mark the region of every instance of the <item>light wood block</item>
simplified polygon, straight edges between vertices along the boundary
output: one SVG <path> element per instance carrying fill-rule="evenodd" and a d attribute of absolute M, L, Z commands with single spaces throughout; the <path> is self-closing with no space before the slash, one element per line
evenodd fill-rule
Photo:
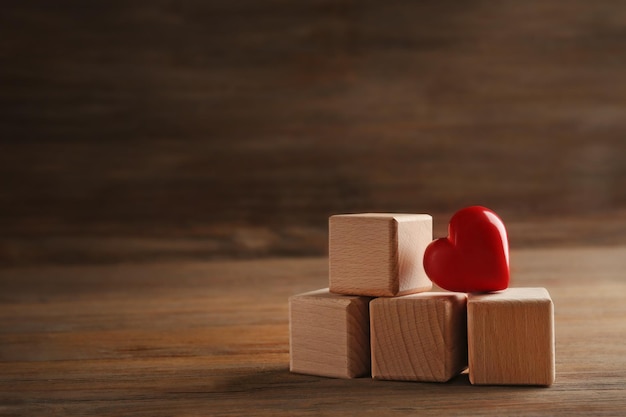
<path fill-rule="evenodd" d="M 468 326 L 469 376 L 472 384 L 495 385 L 535 385 L 550 386 L 555 380 L 555 356 L 554 311 L 553 303 L 546 288 L 510 288 L 501 292 L 489 294 L 470 294 L 468 301 Z"/>
<path fill-rule="evenodd" d="M 329 259 L 330 291 L 335 293 L 370 296 L 395 296 L 426 291 L 433 287 L 423 268 L 423 257 L 425 249 L 432 240 L 432 219 L 430 215 L 420 214 L 362 213 L 358 214 L 334 215 L 329 218 Z"/>
<path fill-rule="evenodd" d="M 467 368 L 467 333 L 466 306 L 467 296 L 463 293 L 441 292 L 428 292 L 393 298 L 378 298 L 371 301 L 370 310 L 372 365 L 372 377 L 376 379 L 446 382 Z"/>
<path fill-rule="evenodd" d="M 352 378 L 369 375 L 370 371 L 370 361 L 369 302 L 372 298 L 366 297 L 331 294 L 327 288 L 320 290 L 292 296 L 289 301 L 290 329 L 290 368 L 292 372 L 331 377 Z"/>

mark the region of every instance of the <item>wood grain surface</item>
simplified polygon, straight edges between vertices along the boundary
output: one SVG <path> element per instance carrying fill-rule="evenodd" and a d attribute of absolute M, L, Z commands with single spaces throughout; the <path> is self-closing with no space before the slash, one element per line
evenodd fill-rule
<path fill-rule="evenodd" d="M 550 386 L 555 380 L 555 355 L 554 305 L 546 288 L 512 287 L 500 292 L 491 294 L 469 294 L 467 305 L 467 323 L 468 345 L 469 377 L 471 383 L 486 385 L 537 385 Z"/>
<path fill-rule="evenodd" d="M 344 1 L 304 0 L 296 2 L 247 0 L 224 2 L 147 0 L 86 3 L 80 0 L 6 0 L 0 16 L 0 415 L 181 415 L 458 414 L 492 415 L 515 414 L 614 415 L 626 408 L 625 284 L 626 254 L 626 245 L 626 53 L 626 6 L 609 1 L 480 2 Z M 287 299 L 290 295 L 325 287 L 329 275 L 325 258 L 276 259 L 272 257 L 327 254 L 327 217 L 334 213 L 375 211 L 432 213 L 437 237 L 444 235 L 449 216 L 461 206 L 480 203 L 497 211 L 507 226 L 513 249 L 513 285 L 547 286 L 555 302 L 557 381 L 550 389 L 470 387 L 465 375 L 445 385 L 316 378 L 288 373 Z M 219 259 L 262 257 L 269 259 L 240 262 Z"/>
<path fill-rule="evenodd" d="M 444 217 L 434 225 L 440 237 L 451 214 L 464 205 L 482 204 L 496 210 L 508 224 L 521 224 L 514 245 L 523 246 L 547 243 L 626 243 L 626 123 L 623 115 L 626 108 L 626 5 L 610 0 L 456 2 L 317 0 L 285 1 L 117 0 L 87 4 L 80 0 L 6 0 L 0 17 L 0 262 L 6 265 L 127 261 L 269 256 L 325 255 L 327 215 L 363 211 L 426 212 Z M 546 222 L 529 231 L 526 220 Z"/>
<path fill-rule="evenodd" d="M 369 304 L 371 298 L 351 295 L 338 295 L 329 292 L 328 288 L 296 295 L 289 298 L 289 337 L 290 371 L 310 375 L 345 378 L 354 378 L 370 375 L 371 364 L 370 347 L 370 327 Z"/>
<path fill-rule="evenodd" d="M 400 297 L 375 299 L 370 304 L 372 367 L 372 375 L 373 379 L 405 381 L 446 382 L 457 376 L 468 367 L 467 342 L 467 295 L 463 293 L 441 292 L 426 292 Z"/>
<path fill-rule="evenodd" d="M 329 220 L 329 287 L 333 293 L 369 296 L 395 296 L 426 291 L 432 287 L 432 283 L 426 274 L 421 260 L 427 246 L 433 241 L 432 218 L 429 214 L 357 213 L 359 214 L 331 216 Z"/>
<path fill-rule="evenodd" d="M 369 379 L 343 380 L 293 374 L 288 372 L 288 296 L 323 287 L 327 280 L 327 258 L 314 258 L 243 261 L 181 262 L 115 265 L 0 269 L 0 415 L 143 415 L 147 416 L 314 415 L 465 415 L 488 416 L 517 415 L 621 415 L 626 407 L 626 280 L 626 247 L 601 247 L 513 250 L 511 258 L 513 286 L 546 286 L 554 300 L 556 332 L 556 383 L 549 388 L 471 386 L 465 374 L 445 384 L 380 381 Z"/>

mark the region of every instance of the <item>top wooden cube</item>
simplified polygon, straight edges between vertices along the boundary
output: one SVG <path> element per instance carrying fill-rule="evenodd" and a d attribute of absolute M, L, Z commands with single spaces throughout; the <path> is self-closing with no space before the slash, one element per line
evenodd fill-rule
<path fill-rule="evenodd" d="M 329 218 L 329 286 L 332 293 L 369 296 L 396 296 L 426 291 L 433 287 L 423 268 L 423 257 L 425 249 L 432 240 L 432 216 L 424 214 L 361 213 L 355 214 L 334 215 Z"/>

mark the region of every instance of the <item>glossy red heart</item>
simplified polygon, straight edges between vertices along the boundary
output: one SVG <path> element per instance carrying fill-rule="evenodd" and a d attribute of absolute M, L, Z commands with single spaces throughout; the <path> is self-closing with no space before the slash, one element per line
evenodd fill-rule
<path fill-rule="evenodd" d="M 439 286 L 450 291 L 463 292 L 486 292 L 507 289 L 509 282 L 509 252 L 507 235 L 505 227 L 502 221 L 494 212 L 487 208 L 479 206 L 471 206 L 463 209 L 454 214 L 450 221 L 448 237 L 435 240 L 428 246 L 425 252 L 423 261 L 425 270 L 430 279 Z"/>

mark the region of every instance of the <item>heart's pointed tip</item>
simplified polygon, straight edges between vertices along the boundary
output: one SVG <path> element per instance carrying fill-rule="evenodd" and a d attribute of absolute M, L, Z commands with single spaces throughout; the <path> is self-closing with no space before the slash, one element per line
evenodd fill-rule
<path fill-rule="evenodd" d="M 489 283 L 481 280 L 466 280 L 462 282 L 450 280 L 441 283 L 433 281 L 434 282 L 443 289 L 453 292 L 458 292 L 470 294 L 481 294 L 496 293 L 504 291 L 509 288 L 509 280 L 507 276 L 507 280 L 494 280 Z"/>
<path fill-rule="evenodd" d="M 478 294 L 476 295 L 485 294 L 494 294 L 501 293 L 507 290 L 509 288 L 507 286 L 506 288 L 487 290 L 472 291 L 468 291 L 468 294 Z"/>

